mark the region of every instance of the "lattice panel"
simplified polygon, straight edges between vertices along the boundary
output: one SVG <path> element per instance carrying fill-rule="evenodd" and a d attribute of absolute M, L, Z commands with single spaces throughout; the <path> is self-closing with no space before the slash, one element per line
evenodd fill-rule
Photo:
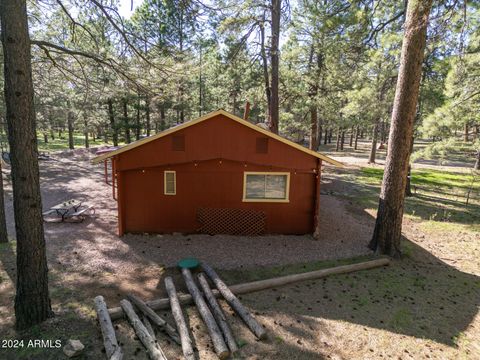
<path fill-rule="evenodd" d="M 212 208 L 198 208 L 197 213 L 197 219 L 201 226 L 199 230 L 200 232 L 212 235 L 219 234 L 253 236 L 265 234 L 266 215 L 264 212 L 247 209 Z"/>

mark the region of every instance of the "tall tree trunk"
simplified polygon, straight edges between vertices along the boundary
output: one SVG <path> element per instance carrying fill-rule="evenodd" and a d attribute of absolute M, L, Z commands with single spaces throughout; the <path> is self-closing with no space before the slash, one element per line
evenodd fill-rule
<path fill-rule="evenodd" d="M 322 141 L 323 133 L 323 123 L 322 119 L 319 119 L 318 123 L 317 140 L 317 148 L 314 150 L 318 150 L 318 148 Z"/>
<path fill-rule="evenodd" d="M 378 120 L 373 127 L 372 134 L 372 138 L 370 154 L 368 163 L 375 163 L 376 159 L 376 152 L 378 133 Z"/>
<path fill-rule="evenodd" d="M 6 221 L 5 209 L 4 196 L 3 180 L 2 167 L 2 161 L 0 158 L 0 243 L 4 243 L 8 242 L 8 237 Z"/>
<path fill-rule="evenodd" d="M 136 113 L 135 126 L 135 136 L 136 140 L 139 140 L 140 138 L 141 133 L 140 114 L 140 96 L 138 96 Z"/>
<path fill-rule="evenodd" d="M 127 143 L 131 143 L 130 126 L 128 116 L 128 105 L 127 100 L 126 98 L 122 98 L 122 102 L 123 112 L 124 122 L 125 138 Z"/>
<path fill-rule="evenodd" d="M 166 128 L 166 121 L 165 108 L 163 104 L 160 109 L 160 131 L 164 131 Z"/>
<path fill-rule="evenodd" d="M 48 144 L 48 134 L 47 132 L 43 132 L 44 142 L 46 144 Z"/>
<path fill-rule="evenodd" d="M 331 128 L 329 132 L 328 143 L 331 144 L 332 142 L 333 133 L 333 129 Z"/>
<path fill-rule="evenodd" d="M 203 88 L 202 69 L 203 65 L 202 60 L 202 47 L 200 44 L 199 49 L 199 100 L 198 108 L 199 116 L 200 117 L 202 116 L 203 108 Z"/>
<path fill-rule="evenodd" d="M 469 141 L 469 124 L 466 122 L 464 125 L 464 141 L 467 142 Z"/>
<path fill-rule="evenodd" d="M 416 112 L 424 53 L 428 20 L 432 0 L 419 0 L 408 2 L 405 30 L 400 61 L 400 67 L 397 82 L 391 122 L 387 155 L 374 232 L 369 247 L 378 253 L 387 254 L 393 257 L 399 257 L 401 253 L 400 246 L 406 182 L 410 153 L 411 142 L 413 137 L 413 126 Z"/>
<path fill-rule="evenodd" d="M 145 99 L 145 107 L 146 125 L 146 135 L 149 136 L 151 135 L 151 128 L 150 109 L 150 99 L 148 95 L 147 95 Z"/>
<path fill-rule="evenodd" d="M 68 110 L 67 116 L 68 136 L 69 149 L 73 150 L 74 148 L 74 113 L 70 110 Z"/>
<path fill-rule="evenodd" d="M 345 130 L 342 130 L 341 134 L 340 149 L 341 150 L 343 151 L 344 150 L 345 134 Z"/>
<path fill-rule="evenodd" d="M 279 50 L 280 28 L 281 6 L 281 0 L 271 0 L 271 45 L 270 49 L 271 63 L 271 104 L 269 124 L 269 128 L 271 132 L 278 134 L 279 124 Z"/>
<path fill-rule="evenodd" d="M 85 148 L 89 148 L 89 142 L 88 121 L 88 117 L 85 111 L 84 114 L 84 140 Z"/>
<path fill-rule="evenodd" d="M 25 329 L 41 322 L 53 315 L 48 290 L 48 273 L 42 214 L 42 204 L 40 192 L 38 158 L 31 61 L 30 43 L 27 19 L 26 0 L 1 0 L 0 5 L 0 15 L 2 42 L 3 46 L 6 115 L 11 156 L 11 171 L 13 188 L 14 210 L 17 245 L 17 271 L 15 305 L 16 329 Z"/>
<path fill-rule="evenodd" d="M 411 165 L 409 162 L 408 166 L 406 182 L 405 195 L 405 196 L 409 197 L 413 195 L 411 189 Z M 409 158 L 413 152 L 414 142 L 414 137 L 412 137 L 410 145 L 409 154 Z M 388 155 L 388 146 L 387 148 L 387 157 Z"/>
<path fill-rule="evenodd" d="M 358 146 L 359 131 L 359 126 L 357 125 L 355 132 L 355 139 L 354 146 L 354 150 L 357 150 Z"/>
<path fill-rule="evenodd" d="M 112 131 L 112 138 L 113 144 L 114 146 L 118 146 L 118 128 L 116 124 L 115 119 L 113 108 L 113 101 L 110 97 L 108 100 L 108 110 L 110 125 L 110 127 Z"/>
<path fill-rule="evenodd" d="M 352 126 L 350 134 L 349 146 L 351 147 L 353 146 L 353 142 L 355 130 L 355 128 L 356 127 Z"/>
<path fill-rule="evenodd" d="M 312 105 L 310 109 L 311 116 L 310 137 L 310 149 L 316 151 L 318 150 L 318 137 L 317 139 L 318 131 L 317 127 L 318 121 L 318 113 L 316 105 Z"/>
<path fill-rule="evenodd" d="M 341 133 L 341 128 L 337 128 L 337 135 L 336 146 L 336 150 L 334 151 L 339 151 L 340 149 Z"/>
<path fill-rule="evenodd" d="M 328 130 L 326 127 L 324 137 L 324 145 L 326 145 L 328 141 Z"/>
<path fill-rule="evenodd" d="M 261 45 L 260 52 L 262 60 L 262 64 L 264 79 L 265 92 L 266 96 L 267 104 L 267 112 L 266 117 L 267 121 L 270 121 L 271 115 L 270 116 L 271 108 L 271 92 L 269 76 L 268 68 L 268 64 L 266 52 L 265 47 L 265 18 L 260 25 L 260 31 Z"/>

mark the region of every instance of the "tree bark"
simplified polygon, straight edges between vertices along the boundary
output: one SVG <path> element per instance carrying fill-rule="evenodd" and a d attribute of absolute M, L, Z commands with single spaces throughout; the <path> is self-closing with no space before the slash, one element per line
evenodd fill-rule
<path fill-rule="evenodd" d="M 333 131 L 333 129 L 330 129 L 329 133 L 329 137 L 328 142 L 330 144 L 332 143 Z"/>
<path fill-rule="evenodd" d="M 2 170 L 2 161 L 0 158 L 0 243 L 7 243 L 8 241 L 8 237 L 6 221 L 5 207 L 4 198 L 3 177 Z"/>
<path fill-rule="evenodd" d="M 350 134 L 349 146 L 352 147 L 353 145 L 354 134 L 355 132 L 355 127 L 352 126 Z"/>
<path fill-rule="evenodd" d="M 390 129 L 388 149 L 374 232 L 369 247 L 378 253 L 387 254 L 393 257 L 401 256 L 400 246 L 406 182 L 410 153 L 411 142 L 413 138 L 413 126 L 416 112 L 424 53 L 429 14 L 432 0 L 408 1 L 407 15 L 398 76 Z"/>
<path fill-rule="evenodd" d="M 165 107 L 163 104 L 160 109 L 160 131 L 164 131 L 166 128 L 166 120 L 165 111 Z"/>
<path fill-rule="evenodd" d="M 127 294 L 127 298 L 146 316 L 158 327 L 167 333 L 173 341 L 180 345 L 181 343 L 180 339 L 176 330 L 161 317 L 157 314 L 150 308 L 148 306 L 145 302 L 140 299 L 132 294 Z"/>
<path fill-rule="evenodd" d="M 467 121 L 464 125 L 464 141 L 467 142 L 469 141 L 469 125 Z"/>
<path fill-rule="evenodd" d="M 40 193 L 38 157 L 31 62 L 31 53 L 27 19 L 26 0 L 1 0 L 0 5 L 0 16 L 4 63 L 4 76 L 6 115 L 11 156 L 11 171 L 13 187 L 14 210 L 17 244 L 17 274 L 15 304 L 16 329 L 26 329 L 45 320 L 53 315 L 48 290 L 48 272 L 42 214 L 42 203 Z"/>
<path fill-rule="evenodd" d="M 85 148 L 89 148 L 89 140 L 88 123 L 88 118 L 86 113 L 84 111 L 84 140 Z"/>
<path fill-rule="evenodd" d="M 146 135 L 149 136 L 151 135 L 151 128 L 150 109 L 150 99 L 148 95 L 147 95 L 145 99 L 145 107 L 146 125 Z"/>
<path fill-rule="evenodd" d="M 221 329 L 226 342 L 230 350 L 233 355 L 238 351 L 238 347 L 235 339 L 229 324 L 225 315 L 221 307 L 212 291 L 208 282 L 204 274 L 198 274 L 198 279 L 204 295 L 209 305 L 212 310 L 212 313 L 217 323 Z"/>
<path fill-rule="evenodd" d="M 181 271 L 188 289 L 203 320 L 206 326 L 213 344 L 214 349 L 220 359 L 226 359 L 229 355 L 229 351 L 223 337 L 222 333 L 215 320 L 213 315 L 194 281 L 190 270 L 184 267 Z"/>
<path fill-rule="evenodd" d="M 340 149 L 342 151 L 344 150 L 345 136 L 345 130 L 342 130 L 341 133 Z"/>
<path fill-rule="evenodd" d="M 72 150 L 74 149 L 74 116 L 73 112 L 69 109 L 68 112 L 67 117 L 68 135 L 69 149 Z"/>
<path fill-rule="evenodd" d="M 126 98 L 122 98 L 123 115 L 124 121 L 125 139 L 127 143 L 131 143 L 130 126 L 128 116 L 128 105 L 127 100 Z"/>
<path fill-rule="evenodd" d="M 260 25 L 261 52 L 260 52 L 262 60 L 262 66 L 264 78 L 265 93 L 267 102 L 267 112 L 266 117 L 269 122 L 272 115 L 270 115 L 271 109 L 271 92 L 267 58 L 265 47 L 265 18 Z"/>
<path fill-rule="evenodd" d="M 138 96 L 136 113 L 135 128 L 135 139 L 138 141 L 140 138 L 141 133 L 140 116 L 140 96 Z"/>
<path fill-rule="evenodd" d="M 378 120 L 373 127 L 372 133 L 372 137 L 370 154 L 368 163 L 375 163 L 376 159 L 376 153 L 378 134 Z"/>
<path fill-rule="evenodd" d="M 318 132 L 317 141 L 317 148 L 315 150 L 317 151 L 322 141 L 323 133 L 323 126 L 322 121 L 320 118 L 318 124 L 318 129 L 317 134 Z"/>
<path fill-rule="evenodd" d="M 312 105 L 310 109 L 311 118 L 310 135 L 310 149 L 316 151 L 318 150 L 318 127 L 317 129 L 318 123 L 318 110 L 316 106 L 317 105 Z"/>
<path fill-rule="evenodd" d="M 166 277 L 164 280 L 166 290 L 169 297 L 169 302 L 172 314 L 174 319 L 180 336 L 182 349 L 183 354 L 186 360 L 194 360 L 196 359 L 192 344 L 192 341 L 188 329 L 181 307 L 180 303 L 173 281 L 171 277 Z"/>
<path fill-rule="evenodd" d="M 153 360 L 167 360 L 166 357 L 155 338 L 151 336 L 147 329 L 138 316 L 135 312 L 132 305 L 129 301 L 124 299 L 120 301 L 120 304 L 127 317 L 131 325 L 134 329 L 137 336 L 141 342 L 145 347 L 149 356 Z"/>
<path fill-rule="evenodd" d="M 359 129 L 359 126 L 357 125 L 355 132 L 354 151 L 355 149 L 356 151 L 358 147 L 359 131 L 360 133 Z"/>
<path fill-rule="evenodd" d="M 340 149 L 341 133 L 341 129 L 339 128 L 337 128 L 337 133 L 336 146 L 336 150 L 334 151 L 339 151 Z"/>
<path fill-rule="evenodd" d="M 94 302 L 95 308 L 103 339 L 107 359 L 111 359 L 111 358 L 118 350 L 121 351 L 121 349 L 117 341 L 115 333 L 109 313 L 103 296 L 99 295 L 100 296 L 95 297 Z"/>
<path fill-rule="evenodd" d="M 110 125 L 112 132 L 112 138 L 113 144 L 114 146 L 118 146 L 118 128 L 115 122 L 115 118 L 113 108 L 113 101 L 110 97 L 108 100 L 108 111 L 109 115 Z"/>
<path fill-rule="evenodd" d="M 278 134 L 279 124 L 279 48 L 280 28 L 281 6 L 281 0 L 271 0 L 271 45 L 270 49 L 271 65 L 271 106 L 269 124 L 269 128 L 271 132 Z"/>
<path fill-rule="evenodd" d="M 328 141 L 328 130 L 326 127 L 324 137 L 324 145 L 326 145 Z"/>
<path fill-rule="evenodd" d="M 217 288 L 224 298 L 242 319 L 256 337 L 261 340 L 265 340 L 267 338 L 267 334 L 265 330 L 255 319 L 250 313 L 243 305 L 240 301 L 220 278 L 213 268 L 203 262 L 201 265 L 203 269 L 208 276 L 213 282 Z"/>

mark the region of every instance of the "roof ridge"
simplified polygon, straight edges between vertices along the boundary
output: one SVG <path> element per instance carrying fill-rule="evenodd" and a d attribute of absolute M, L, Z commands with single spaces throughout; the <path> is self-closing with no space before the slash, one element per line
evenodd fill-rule
<path fill-rule="evenodd" d="M 91 162 L 95 164 L 104 160 L 148 143 L 155 140 L 166 136 L 214 117 L 219 115 L 223 115 L 241 124 L 281 142 L 298 150 L 323 160 L 333 165 L 340 167 L 345 166 L 340 162 L 335 160 L 327 156 L 298 144 L 292 141 L 248 121 L 228 112 L 223 109 L 218 109 L 195 119 L 179 124 L 154 135 L 136 141 L 126 145 L 116 150 L 96 157 Z"/>

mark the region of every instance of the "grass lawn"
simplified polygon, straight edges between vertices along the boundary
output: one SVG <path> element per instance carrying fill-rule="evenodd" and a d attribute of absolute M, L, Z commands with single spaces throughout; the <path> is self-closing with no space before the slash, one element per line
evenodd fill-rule
<path fill-rule="evenodd" d="M 62 133 L 62 138 L 58 137 L 58 133 L 55 133 L 55 138 L 53 141 L 49 136 L 48 140 L 48 144 L 44 142 L 44 138 L 42 133 L 38 133 L 37 138 L 38 144 L 38 148 L 40 152 L 46 152 L 66 150 L 69 149 L 68 138 L 68 132 Z M 85 146 L 84 133 L 74 132 L 74 144 L 75 148 L 84 148 Z M 112 142 L 106 143 L 103 138 L 97 138 L 96 141 L 93 141 L 91 135 L 89 138 L 89 143 L 90 147 L 105 145 L 113 146 Z M 0 142 L 6 147 L 7 141 L 5 134 L 0 134 Z M 120 145 L 124 145 L 121 142 Z"/>
<path fill-rule="evenodd" d="M 44 152 L 65 150 L 69 149 L 68 138 L 68 133 L 64 133 L 60 139 L 57 135 L 53 141 L 50 137 L 48 143 L 44 142 L 43 134 L 39 134 L 37 138 L 38 142 L 39 151 L 46 151 Z M 74 135 L 74 148 L 84 148 L 85 146 L 84 134 L 75 132 Z M 106 143 L 103 138 L 96 138 L 96 141 L 92 141 L 92 137 L 89 137 L 89 146 L 92 147 L 104 145 L 108 145 L 113 146 L 112 142 Z"/>
<path fill-rule="evenodd" d="M 405 214 L 414 219 L 425 221 L 429 228 L 454 229 L 461 227 L 473 231 L 480 232 L 480 174 L 456 172 L 451 172 L 443 170 L 423 169 L 413 169 L 411 177 L 412 190 L 415 195 L 406 198 L 405 209 Z M 355 197 L 363 207 L 376 210 L 378 198 L 377 198 L 383 175 L 383 170 L 378 168 L 364 168 L 355 176 L 355 180 L 362 188 L 362 193 Z M 467 206 L 467 197 L 470 198 Z"/>

